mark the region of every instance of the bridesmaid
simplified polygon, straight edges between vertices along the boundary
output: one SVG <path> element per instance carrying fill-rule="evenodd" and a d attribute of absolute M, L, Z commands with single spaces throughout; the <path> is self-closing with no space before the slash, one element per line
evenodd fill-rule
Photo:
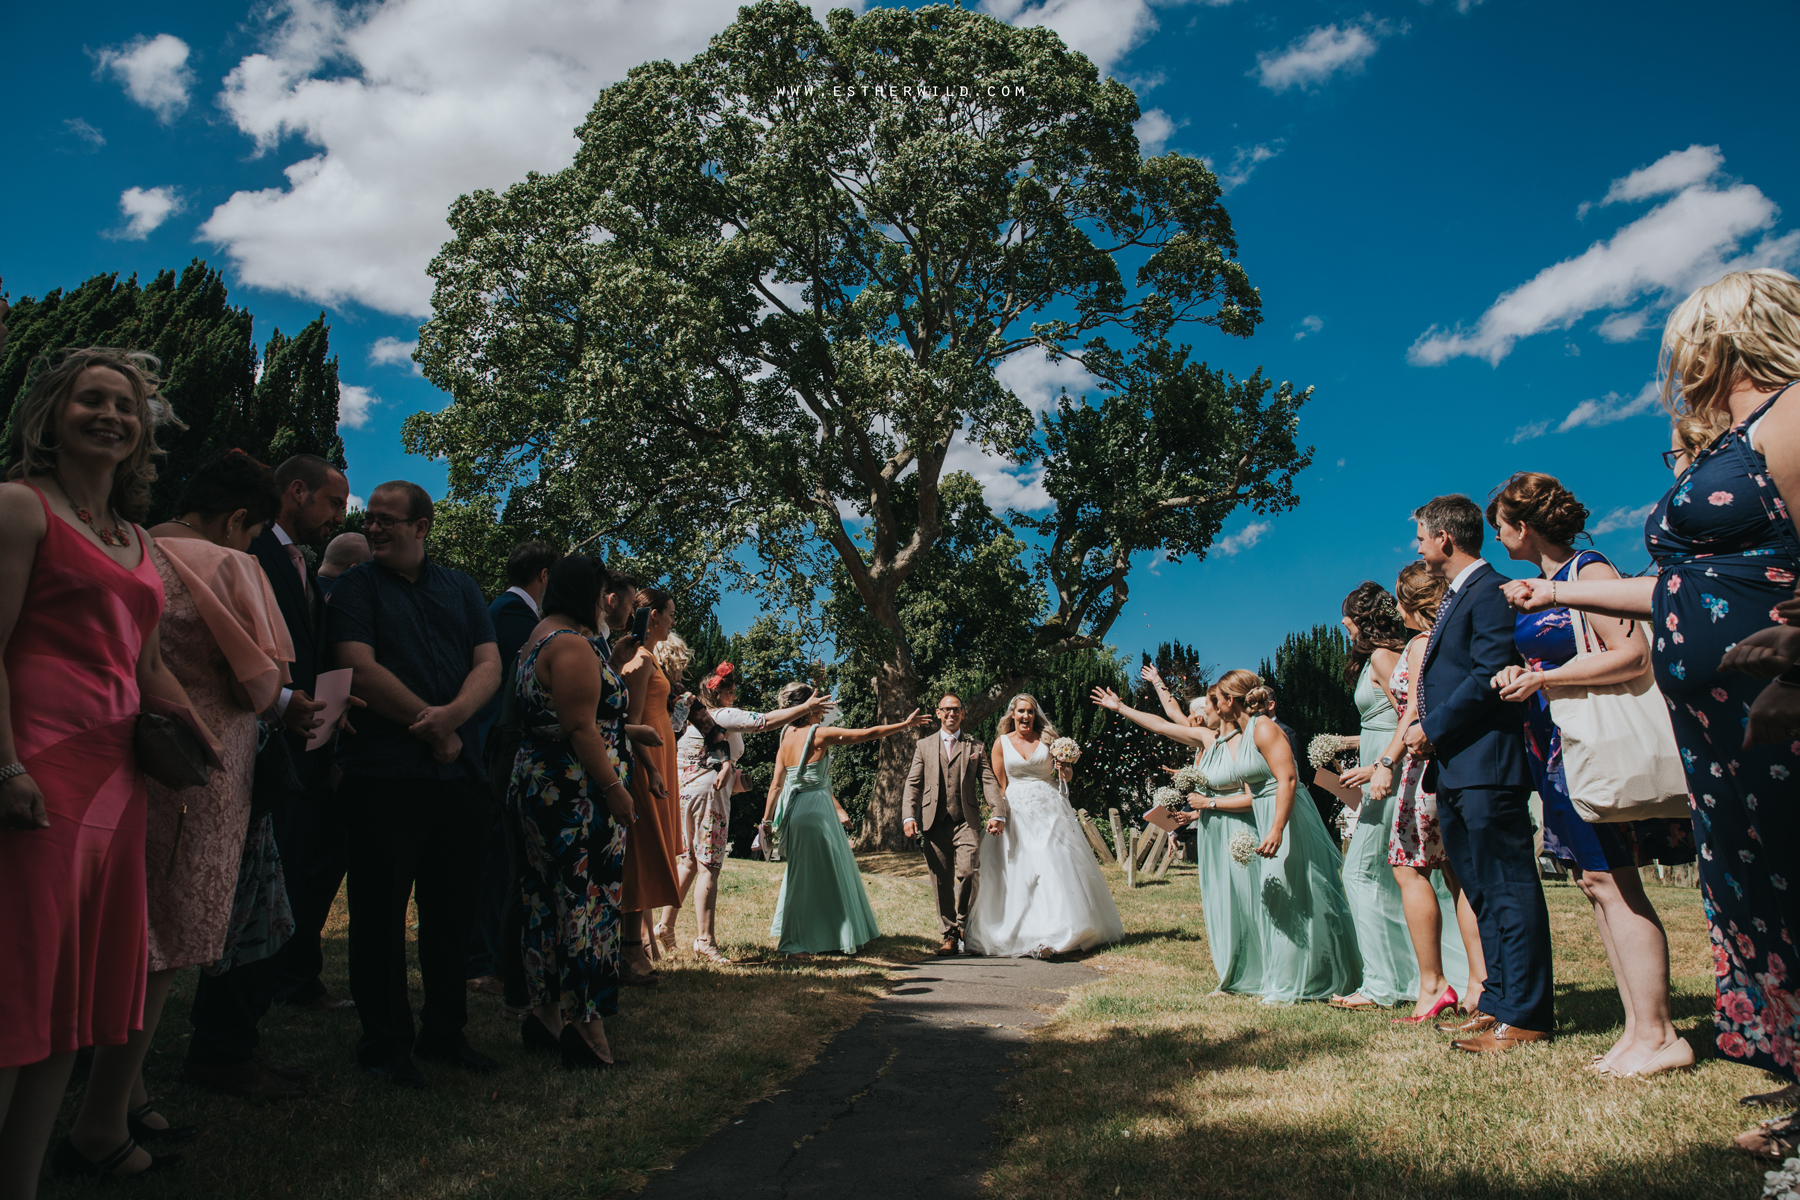
<path fill-rule="evenodd" d="M 862 729 L 825 728 L 808 712 L 783 733 L 762 821 L 765 839 L 770 829 L 780 830 L 785 869 L 770 932 L 780 951 L 798 959 L 831 952 L 851 954 L 880 934 L 846 832 L 849 819 L 832 795 L 829 762 L 832 747 L 857 744 L 929 725 L 932 719 L 916 710 L 899 723 Z M 782 688 L 776 706 L 786 710 L 812 700 L 815 688 L 795 681 Z"/>
<path fill-rule="evenodd" d="M 165 600 L 146 534 L 133 523 L 144 515 L 155 475 L 153 426 L 168 410 L 156 394 L 155 358 L 116 349 L 67 351 L 54 365 L 44 364 L 11 414 L 11 462 L 0 498 L 0 874 L 0 1014 L 0 1199 L 17 1200 L 36 1195 L 42 1160 L 78 1047 L 124 1045 L 142 1024 L 148 959 L 145 882 L 145 781 L 137 769 L 132 737 L 142 694 L 193 707 L 164 660 L 157 626 Z M 56 1156 L 58 1172 L 111 1177 L 182 1165 L 181 1155 L 151 1157 L 127 1134 L 126 1089 L 115 1104 L 73 1128 Z"/>
<path fill-rule="evenodd" d="M 1477 920 L 1448 860 L 1442 840 L 1435 795 L 1422 787 L 1427 760 L 1410 754 L 1403 743 L 1406 729 L 1417 722 L 1417 704 L 1410 681 L 1420 671 L 1429 631 L 1449 584 L 1417 560 L 1400 570 L 1394 597 L 1407 629 L 1415 632 L 1387 685 L 1402 716 L 1382 757 L 1370 771 L 1370 795 L 1377 800 L 1395 797 L 1393 824 L 1387 858 L 1399 885 L 1422 984 L 1412 1016 L 1393 1019 L 1398 1023 L 1419 1024 L 1442 1013 L 1472 1011 L 1478 1001 L 1486 976 Z M 1452 983 L 1463 978 L 1466 990 L 1459 999 Z"/>
<path fill-rule="evenodd" d="M 1250 789 L 1241 786 L 1235 793 L 1219 793 L 1209 786 L 1187 795 L 1190 811 L 1174 814 L 1180 824 L 1195 824 L 1197 872 L 1209 949 L 1218 979 L 1217 992 L 1259 995 L 1262 985 L 1262 963 L 1258 921 L 1260 874 L 1257 864 L 1237 865 L 1230 856 L 1230 842 L 1240 832 L 1259 840 Z M 1194 698 L 1191 714 L 1179 735 L 1139 719 L 1145 715 L 1125 705 L 1109 690 L 1100 699 L 1101 706 L 1196 749 L 1196 763 L 1206 774 L 1223 773 L 1216 760 L 1236 746 L 1241 733 L 1234 730 L 1229 736 L 1220 736 L 1221 720 L 1209 694 Z M 1142 676 L 1155 687 L 1172 719 L 1179 711 L 1154 667 L 1145 666 Z"/>
<path fill-rule="evenodd" d="M 1343 859 L 1343 887 L 1352 911 L 1363 968 L 1361 984 L 1351 996 L 1331 996 L 1330 1004 L 1337 1008 L 1371 1010 L 1421 998 L 1418 964 L 1407 927 L 1401 889 L 1386 859 L 1396 807 L 1394 794 L 1375 799 L 1367 785 L 1373 767 L 1379 764 L 1398 726 L 1397 709 L 1388 685 L 1407 642 L 1406 630 L 1393 598 L 1380 584 L 1366 580 L 1342 601 L 1342 623 L 1351 636 L 1351 650 L 1344 670 L 1361 717 L 1358 769 L 1346 774 L 1345 783 L 1363 786 L 1364 795 Z"/>

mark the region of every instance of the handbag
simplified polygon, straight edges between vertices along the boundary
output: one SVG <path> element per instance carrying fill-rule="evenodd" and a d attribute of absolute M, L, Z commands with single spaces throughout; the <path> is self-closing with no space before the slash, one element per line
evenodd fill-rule
<path fill-rule="evenodd" d="M 1553 720 L 1561 733 L 1563 763 L 1569 794 L 1579 815 L 1590 823 L 1609 823 L 1661 818 L 1691 818 L 1686 773 L 1672 727 L 1667 703 L 1656 684 L 1650 665 L 1637 678 L 1615 684 L 1545 688 Z M 1576 661 L 1596 653 L 1594 637 L 1583 612 L 1569 608 L 1576 641 Z"/>
<path fill-rule="evenodd" d="M 134 729 L 134 746 L 140 770 L 150 778 L 170 788 L 183 788 L 207 785 L 210 775 L 206 746 L 186 722 L 161 712 L 139 712 Z"/>

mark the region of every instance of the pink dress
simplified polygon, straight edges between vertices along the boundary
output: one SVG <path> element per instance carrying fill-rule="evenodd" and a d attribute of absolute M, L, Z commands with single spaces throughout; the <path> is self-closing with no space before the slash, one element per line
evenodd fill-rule
<path fill-rule="evenodd" d="M 50 828 L 0 833 L 0 1068 L 23 1066 L 87 1045 L 119 1045 L 142 1023 L 147 960 L 145 877 L 145 783 L 136 766 L 132 740 L 139 701 L 136 662 L 163 609 L 163 590 L 144 534 L 138 530 L 140 560 L 133 569 L 123 568 L 45 507 L 47 531 L 36 552 L 22 607 L 5 655 L 15 748 L 45 798 Z"/>
<path fill-rule="evenodd" d="M 1420 790 L 1426 760 L 1407 754 L 1402 761 L 1398 797 L 1388 856 L 1389 865 L 1431 869 L 1447 867 L 1447 858 L 1440 833 L 1435 794 Z M 1410 643 L 1406 652 L 1402 653 L 1390 678 L 1389 686 L 1398 704 L 1404 708 L 1409 696 L 1408 661 L 1412 647 Z M 1421 634 L 1414 638 L 1415 643 L 1422 641 L 1427 635 Z"/>

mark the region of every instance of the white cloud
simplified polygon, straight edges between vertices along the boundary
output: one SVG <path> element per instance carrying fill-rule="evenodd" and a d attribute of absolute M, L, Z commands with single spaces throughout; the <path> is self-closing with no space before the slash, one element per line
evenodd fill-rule
<path fill-rule="evenodd" d="M 1294 335 L 1294 341 L 1303 340 L 1310 335 L 1320 332 L 1324 325 L 1323 319 L 1316 315 L 1308 315 L 1299 322 L 1301 327 Z"/>
<path fill-rule="evenodd" d="M 1600 398 L 1583 400 L 1572 409 L 1557 427 L 1558 433 L 1584 426 L 1603 426 L 1656 410 L 1660 402 L 1660 389 L 1656 380 L 1650 380 L 1634 396 L 1626 397 L 1616 392 L 1609 392 Z"/>
<path fill-rule="evenodd" d="M 460 0 L 394 0 L 345 8 L 325 0 L 284 0 L 273 16 L 260 52 L 246 56 L 228 73 L 220 102 L 230 120 L 266 154 L 293 138 L 309 147 L 308 156 L 285 166 L 285 186 L 234 193 L 202 226 L 202 235 L 225 250 L 243 283 L 327 303 L 358 302 L 386 312 L 423 316 L 430 311 L 431 282 L 424 269 L 450 233 L 444 216 L 455 197 L 478 188 L 505 188 L 532 171 L 555 171 L 572 161 L 579 126 L 600 90 L 646 60 L 690 58 L 736 17 L 739 0 L 695 0 L 677 5 L 648 0 L 516 0 L 507 4 L 473 4 Z"/>
<path fill-rule="evenodd" d="M 966 470 L 982 484 L 987 503 L 998 512 L 1010 507 L 1026 513 L 1050 508 L 1053 503 L 1042 482 L 1042 467 L 1020 468 L 1002 456 L 992 454 L 959 436 L 952 444 L 946 456 L 943 471 Z M 1006 359 L 995 372 L 999 383 L 1014 393 L 1035 417 L 1054 409 L 1064 389 L 1077 396 L 1096 382 L 1080 364 L 1066 357 L 1052 363 L 1043 352 L 1023 352 Z"/>
<path fill-rule="evenodd" d="M 415 376 L 423 376 L 419 364 L 411 360 L 417 346 L 417 340 L 405 341 L 396 338 L 384 336 L 376 340 L 370 347 L 367 361 L 372 365 L 403 365 L 408 367 Z"/>
<path fill-rule="evenodd" d="M 1640 168 L 1614 181 L 1598 206 L 1602 207 L 1621 202 L 1632 202 L 1675 193 L 1710 179 L 1722 169 L 1724 161 L 1719 145 L 1705 146 L 1694 144 L 1684 150 L 1672 152 L 1648 166 Z"/>
<path fill-rule="evenodd" d="M 106 145 L 106 139 L 100 130 L 82 118 L 68 118 L 63 121 L 65 131 L 82 143 L 91 151 L 96 151 Z"/>
<path fill-rule="evenodd" d="M 1599 536 L 1625 529 L 1640 528 L 1656 504 L 1652 503 L 1635 508 L 1616 507 L 1599 520 L 1589 531 L 1595 536 Z"/>
<path fill-rule="evenodd" d="M 1256 167 L 1280 154 L 1285 146 L 1285 139 L 1277 139 L 1273 142 L 1234 148 L 1230 166 L 1223 171 L 1218 171 L 1208 159 L 1208 166 L 1217 172 L 1223 194 L 1228 194 L 1247 182 Z"/>
<path fill-rule="evenodd" d="M 1649 321 L 1651 314 L 1647 309 L 1613 313 L 1600 322 L 1595 331 L 1606 341 L 1617 343 L 1633 340 L 1639 336 Z"/>
<path fill-rule="evenodd" d="M 1247 549 L 1254 547 L 1273 526 L 1269 521 L 1254 521 L 1235 533 L 1222 538 L 1213 544 L 1212 550 L 1229 557 L 1234 556 Z"/>
<path fill-rule="evenodd" d="M 379 398 L 366 387 L 340 384 L 338 428 L 362 429 L 368 424 L 374 407 L 380 403 Z"/>
<path fill-rule="evenodd" d="M 1111 73 L 1120 60 L 1160 27 L 1153 8 L 1177 6 L 1186 0 L 1036 0 L 981 0 L 978 9 L 1016 26 L 1046 27 L 1057 33 L 1072 50 L 1078 51 L 1093 61 L 1103 76 Z M 1201 4 L 1212 7 L 1226 7 L 1234 0 L 1197 0 Z"/>
<path fill-rule="evenodd" d="M 1546 419 L 1527 423 L 1518 427 L 1509 439 L 1510 444 L 1517 444 L 1543 436 L 1549 429 L 1550 421 Z"/>
<path fill-rule="evenodd" d="M 347 497 L 346 508 L 350 511 L 355 511 L 366 510 L 366 502 L 364 497 L 352 493 Z"/>
<path fill-rule="evenodd" d="M 1704 165 L 1718 161 L 1695 146 L 1614 182 L 1607 196 L 1642 197 L 1679 187 L 1672 197 L 1580 255 L 1555 264 L 1497 298 L 1472 329 L 1431 327 L 1409 348 L 1408 359 L 1416 365 L 1437 365 L 1464 354 L 1497 365 L 1520 339 L 1553 329 L 1565 329 L 1597 310 L 1625 310 L 1647 301 L 1642 311 L 1609 317 L 1598 332 L 1609 340 L 1623 340 L 1640 332 L 1657 308 L 1670 306 L 1692 290 L 1728 271 L 1757 266 L 1790 267 L 1800 262 L 1800 231 L 1777 236 L 1773 232 L 1780 208 L 1755 186 L 1695 176 Z"/>
<path fill-rule="evenodd" d="M 1264 87 L 1278 93 L 1294 88 L 1310 89 L 1323 84 L 1340 71 L 1352 73 L 1361 69 L 1378 48 L 1381 39 L 1389 32 L 1384 24 L 1365 22 L 1340 27 L 1336 24 L 1318 27 L 1291 43 L 1285 50 L 1265 52 L 1258 55 L 1256 68 L 1249 73 Z"/>
<path fill-rule="evenodd" d="M 1161 154 L 1166 148 L 1169 140 L 1184 121 L 1178 124 L 1162 108 L 1154 108 L 1142 114 L 1134 126 L 1142 156 L 1149 157 Z"/>
<path fill-rule="evenodd" d="M 107 235 L 120 240 L 142 240 L 185 206 L 185 201 L 173 187 L 140 188 L 131 186 L 121 194 L 119 206 L 127 224 L 122 228 Z"/>
<path fill-rule="evenodd" d="M 105 48 L 95 53 L 96 74 L 110 73 L 122 84 L 128 96 L 135 102 L 153 112 L 163 124 L 172 123 L 187 107 L 195 76 L 188 66 L 189 47 L 183 40 L 167 33 L 150 38 L 139 37 L 123 46 Z"/>

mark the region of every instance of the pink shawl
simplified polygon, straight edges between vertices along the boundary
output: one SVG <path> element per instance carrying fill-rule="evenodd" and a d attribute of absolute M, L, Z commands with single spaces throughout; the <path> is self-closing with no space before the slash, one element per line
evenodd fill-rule
<path fill-rule="evenodd" d="M 272 705 L 290 677 L 287 665 L 294 660 L 295 651 L 265 574 L 254 557 L 201 538 L 170 537 L 155 543 L 190 593 L 198 611 L 257 713 Z"/>

